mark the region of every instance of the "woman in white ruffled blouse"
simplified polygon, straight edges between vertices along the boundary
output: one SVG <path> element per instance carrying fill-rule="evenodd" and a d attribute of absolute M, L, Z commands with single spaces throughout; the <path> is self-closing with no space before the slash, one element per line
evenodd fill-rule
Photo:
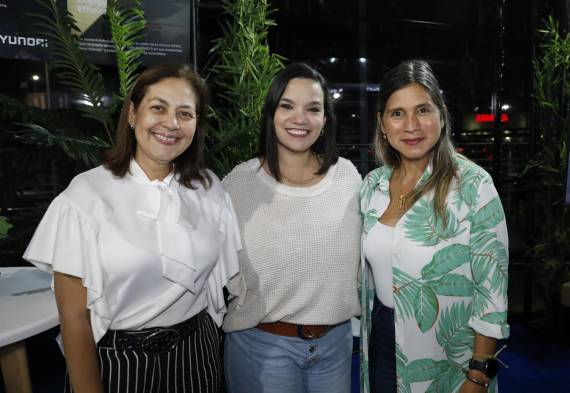
<path fill-rule="evenodd" d="M 185 65 L 155 66 L 143 72 L 136 82 L 122 109 L 114 147 L 105 155 L 104 164 L 75 177 L 68 188 L 53 201 L 40 224 L 23 258 L 54 274 L 54 288 L 59 311 L 64 350 L 68 371 L 66 390 L 71 386 L 74 392 L 217 392 L 220 387 L 221 375 L 219 327 L 225 310 L 222 287 L 238 270 L 237 252 L 241 246 L 230 200 L 213 173 L 205 169 L 203 159 L 204 135 L 207 110 L 207 90 L 201 79 Z"/>

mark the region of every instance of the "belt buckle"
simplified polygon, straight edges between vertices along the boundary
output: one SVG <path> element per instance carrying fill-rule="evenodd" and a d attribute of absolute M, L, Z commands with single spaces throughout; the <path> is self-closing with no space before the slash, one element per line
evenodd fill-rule
<path fill-rule="evenodd" d="M 307 340 L 312 339 L 316 339 L 324 336 L 328 331 L 328 329 L 323 329 L 322 332 L 318 333 L 313 332 L 312 328 L 314 328 L 314 326 L 308 325 L 297 325 L 296 329 L 297 331 L 297 336 L 303 339 Z"/>
<path fill-rule="evenodd" d="M 165 329 L 160 329 L 145 337 L 141 345 L 143 351 L 148 354 L 159 354 L 170 351 L 172 349 L 177 345 L 180 339 L 180 334 L 176 330 L 167 328 Z"/>

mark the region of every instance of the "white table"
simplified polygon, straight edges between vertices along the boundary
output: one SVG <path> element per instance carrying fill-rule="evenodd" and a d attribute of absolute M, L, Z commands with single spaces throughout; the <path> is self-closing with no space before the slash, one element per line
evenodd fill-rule
<path fill-rule="evenodd" d="M 25 339 L 58 325 L 58 315 L 54 295 L 50 288 L 51 276 L 34 267 L 11 267 L 9 268 L 0 268 L 0 362 L 5 383 L 6 393 L 31 393 L 31 385 L 26 354 Z"/>

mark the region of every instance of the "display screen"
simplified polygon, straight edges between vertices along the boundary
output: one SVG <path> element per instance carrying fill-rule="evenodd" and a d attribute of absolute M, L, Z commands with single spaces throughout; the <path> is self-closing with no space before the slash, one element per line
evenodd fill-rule
<path fill-rule="evenodd" d="M 135 44 L 145 50 L 141 60 L 144 66 L 162 62 L 191 62 L 191 31 L 193 0 L 168 1 L 158 0 L 142 0 L 142 7 L 147 24 L 144 33 L 144 38 Z M 0 0 L 0 57 L 12 58 L 46 60 L 50 59 L 49 45 L 50 39 L 45 37 L 37 18 L 31 16 L 32 12 L 47 15 L 47 11 L 34 0 Z M 105 15 L 107 0 L 67 0 L 59 3 L 72 14 L 80 31 L 80 46 L 89 60 L 98 64 L 115 64 L 114 47 L 110 39 L 111 35 L 107 19 Z"/>

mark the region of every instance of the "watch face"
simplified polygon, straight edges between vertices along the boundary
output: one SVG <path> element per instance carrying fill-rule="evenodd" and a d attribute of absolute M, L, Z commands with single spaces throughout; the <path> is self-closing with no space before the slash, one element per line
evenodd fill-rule
<path fill-rule="evenodd" d="M 489 359 L 485 362 L 486 364 L 486 369 L 484 372 L 489 378 L 493 378 L 497 375 L 498 369 L 498 361 L 495 359 Z"/>
<path fill-rule="evenodd" d="M 498 361 L 495 359 L 479 360 L 471 359 L 469 363 L 469 368 L 471 369 L 478 370 L 482 372 L 489 378 L 493 378 L 497 375 L 498 369 Z"/>

